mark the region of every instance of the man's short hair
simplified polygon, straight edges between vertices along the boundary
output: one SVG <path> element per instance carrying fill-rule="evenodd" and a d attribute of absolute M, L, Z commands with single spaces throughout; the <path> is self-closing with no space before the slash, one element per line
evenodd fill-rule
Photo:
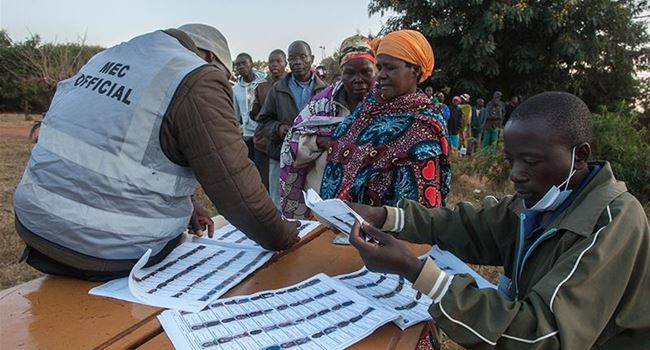
<path fill-rule="evenodd" d="M 286 62 L 286 55 L 284 51 L 280 49 L 274 49 L 274 50 L 270 52 L 269 57 L 273 55 L 281 55 L 285 60 Z"/>
<path fill-rule="evenodd" d="M 242 57 L 247 59 L 252 63 L 253 61 L 251 55 L 247 53 L 243 52 L 243 53 L 238 54 L 236 58 L 236 60 Z"/>
<path fill-rule="evenodd" d="M 312 51 L 310 46 L 306 41 L 300 40 L 296 40 L 289 45 L 288 49 L 289 49 L 294 46 L 300 45 L 301 46 L 305 46 L 309 53 L 312 54 Z"/>
<path fill-rule="evenodd" d="M 526 100 L 514 109 L 509 121 L 524 121 L 538 119 L 542 120 L 548 126 L 547 131 L 540 130 L 540 132 L 555 132 L 562 135 L 563 140 L 569 145 L 572 146 L 587 142 L 591 142 L 592 136 L 592 115 L 587 106 L 580 98 L 567 92 L 551 91 L 538 94 Z"/>

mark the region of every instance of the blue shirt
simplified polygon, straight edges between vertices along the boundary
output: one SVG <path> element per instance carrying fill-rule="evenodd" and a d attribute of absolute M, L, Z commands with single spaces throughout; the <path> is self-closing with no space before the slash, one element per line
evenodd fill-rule
<path fill-rule="evenodd" d="M 315 83 L 315 77 L 312 73 L 309 80 L 305 82 L 298 82 L 292 74 L 289 80 L 288 85 L 295 102 L 298 112 L 302 111 L 302 110 L 307 104 L 311 98 Z"/>

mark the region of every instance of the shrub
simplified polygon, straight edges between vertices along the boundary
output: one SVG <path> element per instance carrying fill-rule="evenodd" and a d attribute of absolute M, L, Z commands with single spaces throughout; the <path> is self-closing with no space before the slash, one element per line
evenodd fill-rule
<path fill-rule="evenodd" d="M 639 115 L 623 105 L 620 105 L 613 110 L 603 107 L 593 117 L 594 133 L 592 145 L 592 159 L 606 160 L 610 162 L 614 173 L 618 180 L 625 181 L 629 191 L 637 197 L 646 207 L 650 205 L 650 144 L 646 142 L 647 131 L 639 122 Z"/>

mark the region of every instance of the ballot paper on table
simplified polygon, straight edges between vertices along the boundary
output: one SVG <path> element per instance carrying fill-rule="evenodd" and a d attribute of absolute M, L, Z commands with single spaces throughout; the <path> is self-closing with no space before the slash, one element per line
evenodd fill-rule
<path fill-rule="evenodd" d="M 346 348 L 371 334 L 374 330 L 398 317 L 396 311 L 385 308 L 380 303 L 372 303 L 340 282 L 322 273 L 289 287 L 218 300 L 209 305 L 207 309 L 198 313 L 188 313 L 170 310 L 164 312 L 158 317 L 162 326 L 176 349 L 206 349 L 323 349 L 334 350 Z"/>
<path fill-rule="evenodd" d="M 144 267 L 149 259 L 151 251 L 147 251 L 131 270 L 129 277 L 110 282 L 90 290 L 88 294 L 110 297 L 123 300 L 139 302 L 143 304 L 187 311 L 196 312 L 202 309 L 212 301 L 218 298 L 269 260 L 273 253 L 259 248 L 237 248 L 186 242 L 177 247 L 161 262 L 149 267 Z"/>
<path fill-rule="evenodd" d="M 433 301 L 427 296 L 414 289 L 409 281 L 398 275 L 372 272 L 363 267 L 362 269 L 351 273 L 337 276 L 335 278 L 346 285 L 351 289 L 368 299 L 371 304 L 381 305 L 398 313 L 401 316 L 392 322 L 403 330 L 416 324 L 431 319 L 428 309 Z"/>
<path fill-rule="evenodd" d="M 464 274 L 468 274 L 475 279 L 479 288 L 492 288 L 496 289 L 498 287 L 491 283 L 486 279 L 476 272 L 461 260 L 450 252 L 441 249 L 436 245 L 426 254 L 431 257 L 440 269 L 451 275 Z"/>
<path fill-rule="evenodd" d="M 363 222 L 363 218 L 359 215 L 340 199 L 331 199 L 323 200 L 313 189 L 309 189 L 303 193 L 306 205 L 310 209 L 314 212 L 319 220 L 324 224 L 330 227 L 333 227 L 344 233 L 350 234 L 355 221 Z"/>
<path fill-rule="evenodd" d="M 207 244 L 216 244 L 226 246 L 249 248 L 258 248 L 262 249 L 262 247 L 254 241 L 249 238 L 240 230 L 231 224 L 228 224 L 215 231 L 212 238 L 205 236 L 201 237 L 195 236 L 191 237 L 193 242 Z M 320 225 L 319 221 L 301 220 L 296 220 L 301 223 L 298 229 L 299 233 L 298 234 L 301 239 Z"/>

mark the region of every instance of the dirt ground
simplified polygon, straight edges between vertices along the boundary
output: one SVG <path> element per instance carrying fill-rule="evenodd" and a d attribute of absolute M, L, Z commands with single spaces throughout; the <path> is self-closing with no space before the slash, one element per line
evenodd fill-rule
<path fill-rule="evenodd" d="M 24 245 L 16 233 L 14 228 L 13 193 L 21 177 L 29 156 L 31 145 L 28 137 L 34 121 L 25 121 L 24 115 L 6 115 L 0 114 L 0 289 L 4 289 L 40 276 L 40 273 L 27 265 L 18 263 L 19 258 L 23 250 Z"/>

